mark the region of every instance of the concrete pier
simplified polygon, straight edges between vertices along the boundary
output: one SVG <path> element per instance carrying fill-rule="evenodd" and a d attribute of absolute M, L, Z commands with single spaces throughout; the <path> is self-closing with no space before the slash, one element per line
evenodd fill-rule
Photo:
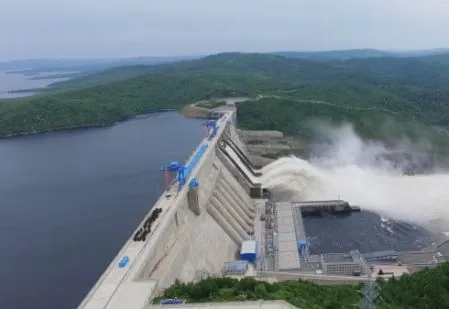
<path fill-rule="evenodd" d="M 198 216 L 201 214 L 201 210 L 199 205 L 198 188 L 198 182 L 194 179 L 190 182 L 189 186 L 188 197 L 188 201 L 189 209 Z"/>
<path fill-rule="evenodd" d="M 359 212 L 360 208 L 356 206 L 350 206 L 348 202 L 341 200 L 327 200 L 323 201 L 309 201 L 293 202 L 293 206 L 300 208 L 303 216 L 309 216 L 328 214 L 347 214 L 353 212 Z"/>

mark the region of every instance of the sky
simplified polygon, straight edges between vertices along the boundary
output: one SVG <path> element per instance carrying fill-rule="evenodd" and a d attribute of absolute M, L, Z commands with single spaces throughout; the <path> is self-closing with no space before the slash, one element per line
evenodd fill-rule
<path fill-rule="evenodd" d="M 449 47 L 449 0 L 237 0 L 71 0 L 3 0 L 0 5 L 0 60 L 31 58 L 108 58 L 115 57 L 201 55 L 229 51 L 258 52 L 294 50 L 329 50 L 358 48 L 397 49 L 404 50 Z"/>

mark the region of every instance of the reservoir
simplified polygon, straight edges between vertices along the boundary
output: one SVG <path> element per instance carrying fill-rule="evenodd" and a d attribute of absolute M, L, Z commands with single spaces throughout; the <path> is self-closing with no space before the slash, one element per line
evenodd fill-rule
<path fill-rule="evenodd" d="M 159 168 L 171 160 L 185 161 L 205 134 L 199 120 L 186 119 L 173 112 L 152 114 L 107 128 L 79 130 L 33 135 L 0 140 L 0 255 L 2 259 L 0 266 L 0 309 L 44 308 L 53 309 L 75 309 L 112 260 L 163 191 L 163 177 Z"/>

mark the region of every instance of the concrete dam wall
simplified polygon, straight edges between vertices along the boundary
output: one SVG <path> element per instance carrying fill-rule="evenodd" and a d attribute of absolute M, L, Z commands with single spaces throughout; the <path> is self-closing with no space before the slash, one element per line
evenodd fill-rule
<path fill-rule="evenodd" d="M 257 179 L 260 173 L 246 163 L 243 151 L 237 146 L 242 144 L 235 132 L 234 122 L 234 111 L 227 111 L 217 120 L 210 136 L 202 141 L 176 180 L 164 193 L 151 209 L 147 216 L 118 254 L 78 308 L 98 309 L 103 308 L 114 308 L 141 309 L 163 289 L 173 284 L 176 279 L 183 281 L 191 281 L 222 272 L 225 262 L 235 259 L 244 240 L 251 239 L 254 232 L 255 206 L 250 195 L 261 195 L 261 189 Z M 239 158 L 234 160 L 226 147 L 232 147 L 233 155 L 237 154 Z M 157 209 L 157 216 L 151 214 Z M 136 234 L 145 236 L 136 238 Z"/>

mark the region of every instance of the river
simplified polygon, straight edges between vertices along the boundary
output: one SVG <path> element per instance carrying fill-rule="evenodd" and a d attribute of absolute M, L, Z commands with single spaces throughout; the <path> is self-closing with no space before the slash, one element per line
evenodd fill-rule
<path fill-rule="evenodd" d="M 93 285 L 163 191 L 163 177 L 158 169 L 170 160 L 185 161 L 204 136 L 201 121 L 183 118 L 176 113 L 170 112 L 147 116 L 106 128 L 91 129 L 57 132 L 0 140 L 0 255 L 2 260 L 0 264 L 0 309 L 42 308 L 71 309 L 76 307 Z"/>

